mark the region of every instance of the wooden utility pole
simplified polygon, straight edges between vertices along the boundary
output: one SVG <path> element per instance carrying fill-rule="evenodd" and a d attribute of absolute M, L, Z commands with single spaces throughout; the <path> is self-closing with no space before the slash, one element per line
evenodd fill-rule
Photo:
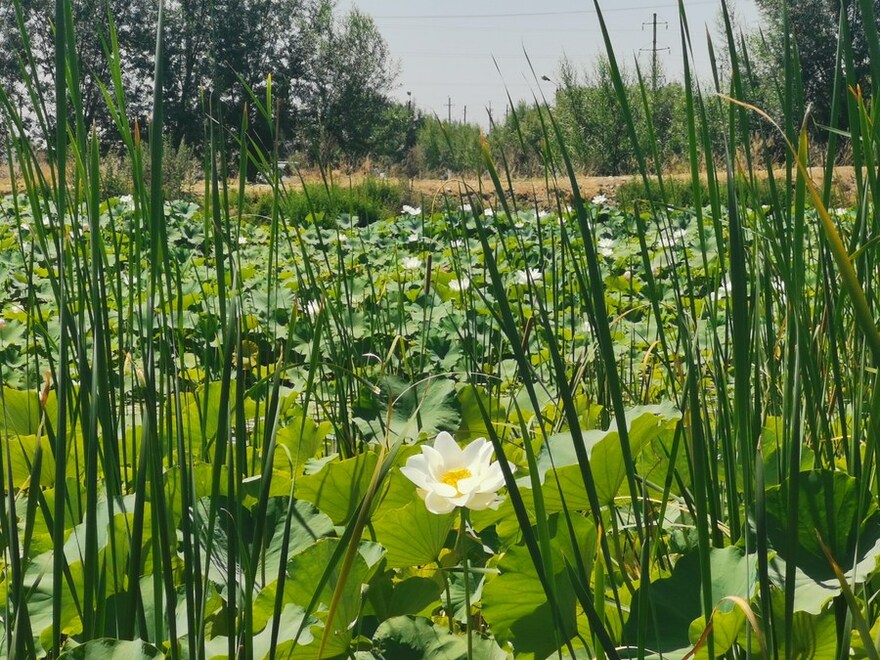
<path fill-rule="evenodd" d="M 452 108 L 454 104 L 453 104 L 451 100 L 451 95 L 449 98 L 448 96 L 447 109 L 447 117 L 448 123 L 452 124 Z"/>

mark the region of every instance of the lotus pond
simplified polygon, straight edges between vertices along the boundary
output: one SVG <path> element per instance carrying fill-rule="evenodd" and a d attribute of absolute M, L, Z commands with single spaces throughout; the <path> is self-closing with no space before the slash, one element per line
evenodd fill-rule
<path fill-rule="evenodd" d="M 873 658 L 880 528 L 877 494 L 861 466 L 873 465 L 865 345 L 844 335 L 856 323 L 839 303 L 811 209 L 798 272 L 786 261 L 779 211 L 759 207 L 732 218 L 711 209 L 619 209 L 603 197 L 578 210 L 488 208 L 462 192 L 370 225 L 344 214 L 290 227 L 282 215 L 220 214 L 191 202 L 165 203 L 163 247 L 156 253 L 140 202 L 130 198 L 94 201 L 59 223 L 52 204 L 31 196 L 6 197 L 0 206 L 0 372 L 2 395 L 3 571 L 5 652 L 72 657 L 351 657 L 362 658 L 647 657 L 834 657 L 844 641 L 854 654 Z M 847 237 L 865 215 L 842 209 L 832 219 Z M 736 333 L 745 331 L 753 349 L 742 366 Z M 798 497 L 785 485 L 798 478 Z"/>

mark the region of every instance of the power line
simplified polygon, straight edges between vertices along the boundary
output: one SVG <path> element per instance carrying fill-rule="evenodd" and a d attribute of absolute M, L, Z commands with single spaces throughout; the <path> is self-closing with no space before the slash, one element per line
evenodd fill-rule
<path fill-rule="evenodd" d="M 593 15 L 597 14 L 596 10 L 588 9 L 586 10 L 578 10 L 539 12 L 476 14 L 395 15 L 375 15 L 371 18 L 377 20 L 439 20 L 478 19 L 557 16 L 586 15 Z M 664 4 L 644 5 L 636 7 L 614 7 L 603 10 L 602 14 L 620 12 L 642 11 L 650 9 L 677 9 L 676 4 Z M 686 3 L 689 6 L 717 4 L 717 0 L 697 0 Z"/>
<path fill-rule="evenodd" d="M 658 23 L 663 24 L 668 30 L 668 22 L 664 21 L 658 22 L 658 17 L 656 12 L 654 12 L 652 22 L 642 22 L 642 29 L 647 25 L 653 25 L 653 31 L 652 48 L 640 50 L 650 50 L 652 58 L 652 91 L 653 99 L 656 100 L 658 77 L 658 70 L 657 53 L 660 51 L 670 51 L 669 47 L 658 47 L 657 42 L 657 33 Z"/>

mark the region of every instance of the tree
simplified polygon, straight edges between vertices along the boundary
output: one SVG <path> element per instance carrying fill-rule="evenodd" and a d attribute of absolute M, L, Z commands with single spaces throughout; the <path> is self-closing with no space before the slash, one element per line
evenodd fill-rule
<path fill-rule="evenodd" d="M 766 72 L 784 71 L 785 55 L 784 41 L 785 37 L 784 17 L 787 9 L 789 26 L 800 67 L 804 101 L 813 105 L 813 117 L 818 123 L 828 125 L 833 98 L 829 92 L 832 88 L 837 65 L 836 58 L 841 4 L 841 0 L 755 0 L 767 21 L 769 28 L 762 41 L 764 53 L 761 64 Z M 851 37 L 850 43 L 854 66 L 853 77 L 865 86 L 869 74 L 870 62 L 861 12 L 858 9 L 858 2 L 847 0 L 845 4 L 847 20 Z M 880 0 L 873 0 L 874 14 L 880 16 Z M 847 93 L 845 84 L 841 93 Z M 846 117 L 840 117 L 845 124 Z"/>
<path fill-rule="evenodd" d="M 129 109 L 132 116 L 143 115 L 148 111 L 152 76 L 152 45 L 154 41 L 155 7 L 152 2 L 133 2 L 125 0 L 80 0 L 72 5 L 75 40 L 81 81 L 78 90 L 81 97 L 85 125 L 97 127 L 103 139 L 114 139 L 116 134 L 97 80 L 108 84 L 110 77 L 106 49 L 110 39 L 108 11 L 113 15 L 121 54 L 122 74 L 129 98 Z M 25 80 L 29 80 L 40 87 L 47 110 L 54 107 L 54 89 L 51 82 L 54 78 L 54 42 L 52 26 L 54 7 L 52 0 L 32 0 L 20 3 L 21 15 L 17 13 L 14 3 L 5 2 L 0 10 L 0 84 L 17 105 L 28 108 L 30 104 Z M 28 62 L 19 25 L 20 19 L 29 37 L 32 64 Z M 28 114 L 25 119 L 34 122 L 36 118 Z"/>
<path fill-rule="evenodd" d="M 564 83 L 556 96 L 557 114 L 564 129 L 574 159 L 585 171 L 606 175 L 632 174 L 637 168 L 636 152 L 627 127 L 621 116 L 621 108 L 608 60 L 600 57 L 592 71 L 581 77 L 567 61 L 561 63 L 560 80 Z M 684 90 L 680 83 L 662 83 L 652 94 L 651 81 L 641 80 L 625 69 L 621 69 L 620 74 L 640 145 L 646 153 L 650 151 L 648 126 L 641 86 L 645 87 L 656 143 L 661 161 L 668 162 L 683 157 L 686 151 L 686 128 L 682 120 L 684 116 Z"/>
<path fill-rule="evenodd" d="M 312 157 L 341 157 L 350 162 L 357 162 L 381 148 L 377 143 L 381 118 L 389 112 L 391 105 L 388 95 L 395 83 L 398 73 L 398 64 L 392 60 L 388 46 L 371 17 L 353 8 L 345 17 L 338 21 L 331 13 L 323 15 L 321 29 L 315 32 L 314 55 L 310 64 L 309 75 L 297 91 L 304 142 L 312 145 Z M 315 153 L 315 147 L 320 147 L 320 153 Z"/>
<path fill-rule="evenodd" d="M 354 9 L 340 20 L 334 14 L 336 0 L 165 0 L 165 77 L 164 90 L 166 125 L 173 142 L 201 143 L 205 106 L 233 132 L 240 124 L 245 107 L 251 107 L 248 140 L 267 149 L 274 134 L 249 103 L 249 89 L 260 99 L 265 94 L 267 77 L 271 73 L 282 139 L 315 140 L 323 134 L 346 158 L 361 159 L 375 148 L 376 126 L 389 106 L 388 94 L 398 73 L 386 43 L 370 17 Z M 111 83 L 106 54 L 110 32 L 107 11 L 111 12 L 118 34 L 129 119 L 146 118 L 151 109 L 154 43 L 158 0 L 74 0 L 72 4 L 82 97 L 86 124 L 97 126 L 108 147 L 117 137 L 99 85 Z M 20 3 L 25 28 L 31 41 L 36 70 L 27 77 L 39 83 L 48 108 L 52 108 L 54 0 L 27 0 Z M 7 2 L 0 3 L 0 85 L 23 106 L 30 104 L 20 71 L 23 42 L 14 6 Z"/>

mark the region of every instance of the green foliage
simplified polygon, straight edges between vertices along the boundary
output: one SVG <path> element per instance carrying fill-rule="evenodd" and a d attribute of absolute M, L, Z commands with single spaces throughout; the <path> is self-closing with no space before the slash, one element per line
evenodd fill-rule
<path fill-rule="evenodd" d="M 333 185 L 328 188 L 322 184 L 306 184 L 302 191 L 290 191 L 282 201 L 284 217 L 294 225 L 317 224 L 326 227 L 334 226 L 336 219 L 343 215 L 358 218 L 360 224 L 371 224 L 399 211 L 407 194 L 402 184 L 376 178 L 369 178 L 360 183 L 348 186 Z M 242 211 L 259 223 L 266 223 L 272 217 L 272 207 L 275 202 L 272 192 L 249 192 Z"/>
<path fill-rule="evenodd" d="M 472 174 L 480 169 L 480 129 L 477 125 L 442 121 L 435 118 L 425 118 L 417 134 L 416 148 L 423 173 L 444 174 L 448 171 L 454 174 Z"/>
<path fill-rule="evenodd" d="M 207 123 L 208 195 L 201 202 L 163 200 L 163 32 L 158 40 L 150 149 L 141 150 L 119 97 L 108 99 L 133 169 L 131 197 L 101 199 L 100 143 L 84 122 L 85 101 L 76 88 L 77 50 L 66 0 L 58 0 L 55 27 L 58 132 L 40 103 L 31 108 L 53 158 L 46 178 L 15 103 L 0 93 L 0 110 L 17 138 L 11 142 L 24 190 L 0 202 L 0 532 L 0 591 L 5 597 L 1 657 L 297 657 L 613 657 L 623 654 L 710 658 L 767 655 L 876 658 L 880 531 L 877 481 L 880 339 L 876 324 L 878 182 L 871 166 L 856 169 L 858 208 L 829 210 L 834 149 L 826 153 L 826 186 L 820 193 L 807 177 L 807 133 L 777 171 L 767 148 L 762 171 L 751 148 L 759 130 L 745 108 L 704 94 L 686 66 L 684 128 L 692 205 L 676 207 L 669 171 L 653 172 L 667 128 L 645 84 L 626 79 L 610 50 L 603 78 L 650 204 L 634 212 L 605 198 L 584 204 L 565 139 L 545 151 L 548 179 L 569 176 L 573 209 L 516 210 L 486 140 L 474 165 L 490 175 L 499 208 L 486 210 L 466 195 L 358 223 L 340 207 L 312 202 L 339 194 L 330 183 L 303 192 L 311 216 L 296 217 L 298 199 L 275 175 L 280 134 L 261 144 L 256 132 Z M 419 451 L 436 497 L 449 498 L 502 474 L 484 508 L 433 515 L 402 467 Z M 521 168 L 540 147 L 565 134 L 552 112 L 518 110 Z M 872 107 L 855 94 L 847 108 L 854 159 L 869 166 L 879 154 Z M 442 428 L 461 440 L 484 436 L 498 463 L 490 469 L 468 449 L 454 466 L 425 447 Z M 261 173 L 270 192 L 248 209 L 247 188 L 230 187 L 228 144 L 238 143 Z M 788 50 L 781 106 L 792 138 L 798 125 L 797 62 Z M 744 99 L 741 52 L 725 14 L 732 93 Z M 268 85 L 250 98 L 255 117 L 273 127 L 275 99 Z M 401 201 L 393 190 L 371 180 L 361 195 L 377 207 Z M 869 49 L 880 57 L 871 1 L 859 0 Z M 476 137 L 470 127 L 448 127 L 469 151 Z M 727 158 L 715 170 L 718 143 Z"/>
<path fill-rule="evenodd" d="M 584 75 L 579 74 L 570 62 L 563 60 L 560 70 L 561 85 L 556 94 L 556 108 L 559 123 L 564 127 L 567 145 L 576 165 L 588 173 L 602 175 L 621 175 L 637 171 L 636 155 L 638 147 L 630 141 L 625 123 L 620 120 L 621 109 L 614 88 L 611 71 L 607 59 L 599 58 L 592 71 Z M 686 130 L 683 121 L 684 93 L 679 83 L 662 83 L 649 98 L 649 106 L 661 162 L 667 167 L 683 160 L 686 148 Z M 628 103 L 632 110 L 640 144 L 647 146 L 648 138 L 646 119 L 640 95 L 640 88 L 635 76 L 624 71 L 622 75 Z"/>

